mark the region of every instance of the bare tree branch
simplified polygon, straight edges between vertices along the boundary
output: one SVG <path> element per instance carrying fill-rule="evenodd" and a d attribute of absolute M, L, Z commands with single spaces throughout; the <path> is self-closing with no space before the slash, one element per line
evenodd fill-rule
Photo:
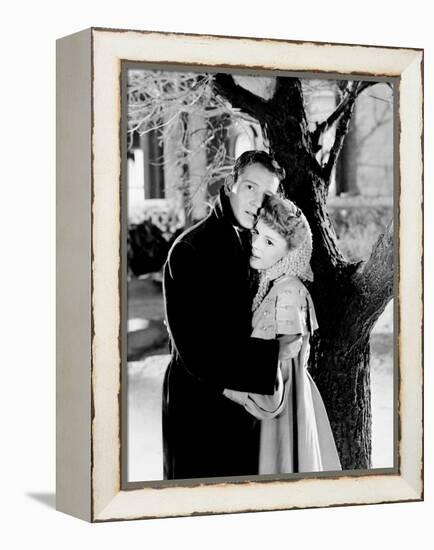
<path fill-rule="evenodd" d="M 333 114 L 328 118 L 332 118 L 333 122 L 337 122 L 335 140 L 331 149 L 327 163 L 323 169 L 324 180 L 329 183 L 330 179 L 330 175 L 349 129 L 349 125 L 354 107 L 355 102 L 358 96 L 367 88 L 376 84 L 376 82 L 370 81 L 356 81 L 348 85 L 348 91 L 340 105 L 335 112 L 339 111 L 337 116 L 333 118 Z"/>
<path fill-rule="evenodd" d="M 321 137 L 339 118 L 343 113 L 347 106 L 351 98 L 351 88 L 348 82 L 343 98 L 340 103 L 334 111 L 330 115 L 327 119 L 320 123 L 316 123 L 316 128 L 311 134 L 312 144 L 315 152 L 317 152 L 320 148 L 319 142 Z"/>
<path fill-rule="evenodd" d="M 232 107 L 240 109 L 250 115 L 256 120 L 264 119 L 267 112 L 267 101 L 235 83 L 232 75 L 224 73 L 218 73 L 214 75 L 214 88 L 216 92 L 230 103 Z"/>
<path fill-rule="evenodd" d="M 376 117 L 375 123 L 369 131 L 362 136 L 358 136 L 357 140 L 358 148 L 372 135 L 380 128 L 392 120 L 392 116 L 388 116 L 391 111 L 391 107 L 389 102 L 387 102 L 379 117 L 376 113 L 375 119 Z M 376 98 L 373 96 L 369 96 L 375 99 L 381 100 L 381 98 Z"/>
<path fill-rule="evenodd" d="M 380 121 L 374 126 L 364 135 L 360 137 L 357 138 L 357 144 L 359 148 L 368 139 L 381 127 L 387 124 L 393 120 L 391 117 L 387 117 Z"/>

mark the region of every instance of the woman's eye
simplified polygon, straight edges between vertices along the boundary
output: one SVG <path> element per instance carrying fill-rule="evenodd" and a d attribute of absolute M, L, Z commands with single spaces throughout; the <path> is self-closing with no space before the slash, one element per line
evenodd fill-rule
<path fill-rule="evenodd" d="M 273 242 L 267 239 L 266 242 L 266 243 L 268 246 L 272 246 L 273 244 Z"/>

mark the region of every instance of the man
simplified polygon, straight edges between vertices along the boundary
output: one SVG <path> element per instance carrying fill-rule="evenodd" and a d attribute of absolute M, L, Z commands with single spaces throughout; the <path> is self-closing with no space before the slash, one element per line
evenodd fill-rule
<path fill-rule="evenodd" d="M 247 151 L 240 156 L 235 164 L 231 181 L 222 189 L 210 215 L 180 236 L 170 250 L 164 271 L 164 288 L 166 316 L 171 341 L 172 358 L 165 376 L 163 392 L 163 421 L 164 477 L 168 479 L 185 479 L 201 477 L 254 475 L 258 472 L 259 422 L 239 405 L 223 396 L 223 389 L 237 390 L 272 395 L 275 383 L 279 352 L 283 345 L 280 341 L 251 338 L 251 293 L 249 289 L 249 230 L 254 227 L 256 216 L 266 192 L 276 192 L 284 172 L 268 154 L 262 151 Z"/>

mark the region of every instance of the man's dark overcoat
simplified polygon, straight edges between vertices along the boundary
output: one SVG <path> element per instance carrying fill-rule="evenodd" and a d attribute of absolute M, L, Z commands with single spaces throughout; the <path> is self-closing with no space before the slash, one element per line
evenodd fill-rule
<path fill-rule="evenodd" d="M 222 190 L 210 216 L 182 234 L 171 248 L 164 270 L 164 287 L 166 318 L 171 340 L 172 358 L 165 376 L 163 392 L 163 425 L 164 475 L 166 479 L 180 479 L 253 475 L 258 474 L 259 436 L 259 422 L 239 405 L 222 395 L 223 388 L 271 395 L 276 379 L 278 348 L 278 341 L 251 338 L 251 293 L 249 289 L 248 245 L 243 247 L 228 198 Z"/>

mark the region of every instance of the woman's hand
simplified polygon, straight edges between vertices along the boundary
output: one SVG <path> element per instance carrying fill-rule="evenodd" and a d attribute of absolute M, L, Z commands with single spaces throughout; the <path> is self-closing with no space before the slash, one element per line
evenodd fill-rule
<path fill-rule="evenodd" d="M 295 335 L 283 335 L 278 337 L 279 345 L 279 361 L 284 362 L 291 358 L 296 357 L 299 353 L 301 349 L 302 345 L 302 337 L 299 333 Z"/>

